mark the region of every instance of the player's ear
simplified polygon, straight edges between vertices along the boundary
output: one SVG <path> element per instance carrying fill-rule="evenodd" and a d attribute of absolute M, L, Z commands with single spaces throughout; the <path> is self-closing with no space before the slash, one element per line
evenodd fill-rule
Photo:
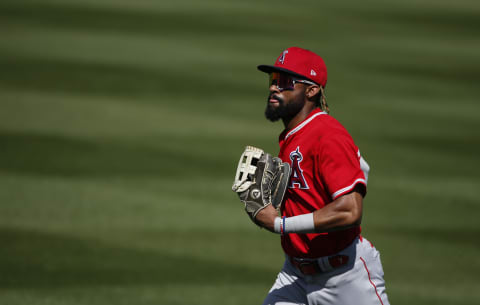
<path fill-rule="evenodd" d="M 320 87 L 316 85 L 311 85 L 307 87 L 306 91 L 306 95 L 308 99 L 311 99 L 317 95 L 320 91 Z"/>

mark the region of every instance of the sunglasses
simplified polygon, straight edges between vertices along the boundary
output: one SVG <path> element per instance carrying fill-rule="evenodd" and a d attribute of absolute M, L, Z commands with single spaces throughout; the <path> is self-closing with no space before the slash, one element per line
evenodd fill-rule
<path fill-rule="evenodd" d="M 269 82 L 269 86 L 275 85 L 280 91 L 287 90 L 293 90 L 296 83 L 303 83 L 311 85 L 316 85 L 315 83 L 307 80 L 299 79 L 291 75 L 285 73 L 277 72 L 271 72 L 270 75 Z"/>

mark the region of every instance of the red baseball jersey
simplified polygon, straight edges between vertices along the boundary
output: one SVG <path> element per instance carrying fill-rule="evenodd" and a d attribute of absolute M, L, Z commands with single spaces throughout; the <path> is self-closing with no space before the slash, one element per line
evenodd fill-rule
<path fill-rule="evenodd" d="M 318 109 L 311 112 L 307 118 L 293 129 L 282 133 L 279 140 L 280 148 L 279 157 L 290 164 L 292 169 L 289 184 L 281 211 L 283 216 L 288 217 L 310 213 L 323 207 L 339 197 L 353 190 L 356 185 L 360 183 L 366 186 L 366 177 L 360 166 L 360 152 L 346 129 L 335 119 Z M 331 255 L 345 248 L 359 235 L 361 230 L 359 226 L 344 230 L 326 233 L 298 234 L 286 234 L 282 236 L 282 247 L 287 255 L 297 257 L 312 258 Z"/>

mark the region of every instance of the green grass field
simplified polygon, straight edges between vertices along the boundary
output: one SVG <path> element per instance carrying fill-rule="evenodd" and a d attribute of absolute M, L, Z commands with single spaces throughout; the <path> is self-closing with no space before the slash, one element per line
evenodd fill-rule
<path fill-rule="evenodd" d="M 175 1 L 83 0 L 2 0 L 0 10 L 0 304 L 77 305 L 122 304 L 261 304 L 284 260 L 277 236 L 255 227 L 246 216 L 231 187 L 238 157 L 247 143 L 274 153 L 278 151 L 276 139 L 283 125 L 266 121 L 263 116 L 267 93 L 267 77 L 256 70 L 256 64 L 270 64 L 288 46 L 302 46 L 323 55 L 330 73 L 327 94 L 333 115 L 348 128 L 372 168 L 364 211 L 363 232 L 381 252 L 391 304 L 442 304 L 471 305 L 480 303 L 480 160 L 480 40 L 480 5 L 477 0 L 441 1 L 353 1 L 179 0 Z"/>

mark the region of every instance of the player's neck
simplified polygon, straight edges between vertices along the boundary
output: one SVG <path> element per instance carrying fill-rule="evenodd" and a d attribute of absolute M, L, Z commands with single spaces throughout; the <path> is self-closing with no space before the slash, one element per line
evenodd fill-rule
<path fill-rule="evenodd" d="M 315 109 L 315 105 L 312 103 L 307 102 L 301 110 L 292 118 L 283 118 L 283 123 L 285 127 L 285 130 L 291 130 L 307 118 L 310 113 Z"/>

